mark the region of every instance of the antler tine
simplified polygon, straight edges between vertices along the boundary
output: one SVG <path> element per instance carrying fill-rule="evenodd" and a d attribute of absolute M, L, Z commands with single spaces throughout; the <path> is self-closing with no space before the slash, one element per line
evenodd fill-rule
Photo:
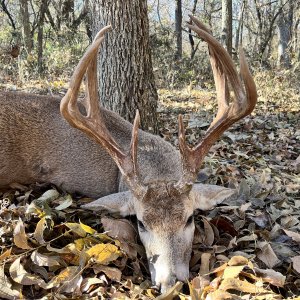
<path fill-rule="evenodd" d="M 137 170 L 137 141 L 139 121 L 139 114 L 137 111 L 133 127 L 130 148 L 128 153 L 124 152 L 111 135 L 106 127 L 99 105 L 97 77 L 97 56 L 98 50 L 104 38 L 104 35 L 112 26 L 106 26 L 97 34 L 92 44 L 88 49 L 78 64 L 71 79 L 70 86 L 64 98 L 62 99 L 60 108 L 62 116 L 74 127 L 80 129 L 102 146 L 109 154 L 118 166 L 126 181 L 133 193 L 139 195 L 145 193 L 145 188 L 140 182 Z M 85 72 L 87 73 L 86 94 L 86 101 L 85 105 L 86 111 L 86 116 L 80 112 L 77 101 L 79 89 Z"/>
<path fill-rule="evenodd" d="M 210 30 L 197 19 L 192 16 L 190 16 L 195 25 L 188 24 L 188 27 L 197 33 L 202 39 L 208 43 L 211 63 L 217 92 L 218 104 L 218 111 L 216 116 L 202 140 L 191 150 L 187 145 L 185 139 L 179 137 L 179 146 L 182 158 L 183 170 L 183 176 L 180 182 L 176 185 L 181 188 L 186 188 L 186 186 L 190 186 L 190 182 L 195 180 L 204 158 L 213 144 L 222 134 L 226 130 L 234 123 L 252 112 L 255 106 L 257 99 L 256 87 L 253 79 L 251 75 L 242 49 L 240 51 L 240 71 L 245 88 L 244 88 L 231 58 L 227 52 L 223 47 L 211 34 Z M 230 96 L 227 81 L 229 82 L 234 92 L 235 98 L 230 104 L 229 101 Z M 184 131 L 181 117 L 179 117 L 179 136 L 184 136 Z"/>

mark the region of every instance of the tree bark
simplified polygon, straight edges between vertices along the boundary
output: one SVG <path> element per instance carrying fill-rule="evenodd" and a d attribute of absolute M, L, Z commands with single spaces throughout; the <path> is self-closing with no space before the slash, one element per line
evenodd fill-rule
<path fill-rule="evenodd" d="M 225 48 L 226 46 L 227 51 L 231 56 L 232 52 L 232 0 L 222 0 L 222 28 L 221 39 L 224 46 Z"/>
<path fill-rule="evenodd" d="M 37 40 L 38 42 L 38 72 L 41 76 L 42 75 L 44 70 L 43 55 L 43 30 L 45 14 L 47 9 L 48 4 L 48 0 L 42 0 L 39 13 L 39 17 L 37 26 L 38 32 Z"/>
<path fill-rule="evenodd" d="M 288 47 L 291 37 L 293 18 L 293 3 L 292 0 L 287 8 L 288 9 L 283 9 L 279 15 L 277 20 L 278 36 L 278 58 L 277 65 L 281 67 L 288 68 L 292 67 L 291 66 L 291 62 Z"/>
<path fill-rule="evenodd" d="M 176 46 L 175 59 L 178 60 L 182 58 L 182 1 L 180 0 L 176 0 L 175 19 L 175 28 L 176 42 Z"/>
<path fill-rule="evenodd" d="M 95 36 L 99 29 L 108 24 L 112 24 L 112 31 L 108 33 L 100 50 L 100 56 L 98 64 L 100 101 L 106 107 L 116 112 L 126 119 L 132 122 L 138 108 L 141 116 L 141 127 L 145 130 L 153 132 L 157 132 L 157 117 L 156 113 L 158 97 L 155 85 L 149 43 L 149 25 L 147 11 L 147 0 L 95 0 L 93 3 L 93 35 Z"/>
<path fill-rule="evenodd" d="M 245 6 L 245 0 L 243 0 L 242 6 L 239 14 L 238 21 L 238 26 L 236 31 L 235 44 L 235 52 L 238 53 L 238 49 L 242 41 L 243 30 L 243 21 Z"/>
<path fill-rule="evenodd" d="M 22 26 L 22 33 L 24 41 L 25 47 L 27 54 L 30 54 L 33 46 L 33 42 L 31 33 L 29 16 L 28 5 L 28 0 L 21 0 L 19 1 L 20 9 L 20 18 Z"/>

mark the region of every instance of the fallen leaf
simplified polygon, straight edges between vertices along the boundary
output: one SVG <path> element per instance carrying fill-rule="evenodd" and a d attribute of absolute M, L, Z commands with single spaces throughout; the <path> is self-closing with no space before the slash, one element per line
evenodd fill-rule
<path fill-rule="evenodd" d="M 231 278 L 237 278 L 241 272 L 244 268 L 245 266 L 243 265 L 241 266 L 227 266 L 224 271 L 222 278 L 224 279 Z"/>
<path fill-rule="evenodd" d="M 25 227 L 23 222 L 20 218 L 16 225 L 14 231 L 14 242 L 17 247 L 26 250 L 30 249 L 32 248 L 28 245 L 27 236 L 25 232 Z"/>
<path fill-rule="evenodd" d="M 117 268 L 100 265 L 97 265 L 93 266 L 93 269 L 96 274 L 100 273 L 98 272 L 102 272 L 110 279 L 116 281 L 120 281 L 121 279 L 122 272 Z"/>
<path fill-rule="evenodd" d="M 258 293 L 264 293 L 268 292 L 268 291 L 261 287 L 244 280 L 245 281 L 234 278 L 227 278 L 223 280 L 222 281 L 219 287 L 220 290 L 225 290 L 223 291 L 232 290 L 240 291 L 242 292 L 255 294 Z"/>
<path fill-rule="evenodd" d="M 94 234 L 96 231 L 89 226 L 84 224 L 80 222 L 81 223 L 65 223 L 65 224 L 68 228 L 72 230 L 72 232 L 73 232 L 82 237 L 84 237 L 88 234 Z"/>
<path fill-rule="evenodd" d="M 291 259 L 293 263 L 293 267 L 300 275 L 300 254 L 299 256 L 295 256 L 291 258 Z"/>
<path fill-rule="evenodd" d="M 12 285 L 8 279 L 4 272 L 4 265 L 1 265 L 0 268 L 0 297 L 4 299 L 12 300 L 19 299 L 21 298 L 21 294 L 16 290 L 12 289 Z"/>
<path fill-rule="evenodd" d="M 9 257 L 10 257 L 12 249 L 13 248 L 9 248 L 9 249 L 3 252 L 0 256 L 0 262 L 4 260 Z"/>
<path fill-rule="evenodd" d="M 103 223 L 104 230 L 110 237 L 118 239 L 120 238 L 126 241 L 135 243 L 136 241 L 137 236 L 137 232 L 133 225 L 127 220 L 125 219 L 114 219 L 106 217 L 102 217 L 101 220 L 102 225 Z"/>
<path fill-rule="evenodd" d="M 31 255 L 31 259 L 33 262 L 34 263 L 39 266 L 48 266 L 46 267 L 58 266 L 60 265 L 59 261 L 59 257 L 50 256 L 39 253 L 36 249 Z"/>
<path fill-rule="evenodd" d="M 264 269 L 254 268 L 254 270 L 257 276 L 261 277 L 263 281 L 279 287 L 283 287 L 286 279 L 286 276 L 283 275 L 279 272 L 274 271 L 276 270 L 270 269 Z"/>
<path fill-rule="evenodd" d="M 278 264 L 280 263 L 280 261 L 276 255 L 270 244 L 265 242 L 260 242 L 262 243 L 258 243 L 258 247 L 261 248 L 261 251 L 257 253 L 257 257 L 263 262 L 270 268 L 272 268 Z"/>
<path fill-rule="evenodd" d="M 59 210 L 57 211 L 63 210 L 67 208 L 72 205 L 73 201 L 72 197 L 70 196 L 72 195 L 68 195 L 64 197 L 62 202 L 56 207 L 55 206 L 55 210 Z"/>
<path fill-rule="evenodd" d="M 121 253 L 115 245 L 109 244 L 97 244 L 86 251 L 87 255 L 94 258 L 98 263 L 106 265 L 107 264 L 121 256 Z"/>
<path fill-rule="evenodd" d="M 16 282 L 23 285 L 33 285 L 37 284 L 41 286 L 45 286 L 45 282 L 39 277 L 37 275 L 31 274 L 26 271 L 21 263 L 21 258 L 17 258 L 12 264 L 9 269 L 10 274 L 12 279 Z"/>
<path fill-rule="evenodd" d="M 299 233 L 284 229 L 283 230 L 286 234 L 287 235 L 292 238 L 295 242 L 300 243 L 300 235 Z"/>
<path fill-rule="evenodd" d="M 178 294 L 181 289 L 182 289 L 183 283 L 178 281 L 175 285 L 166 292 L 161 295 L 157 297 L 156 296 L 156 300 L 173 300 Z"/>

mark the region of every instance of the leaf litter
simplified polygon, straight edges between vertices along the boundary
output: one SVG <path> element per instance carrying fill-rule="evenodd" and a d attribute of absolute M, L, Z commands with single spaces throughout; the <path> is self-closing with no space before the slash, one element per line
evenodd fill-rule
<path fill-rule="evenodd" d="M 300 176 L 300 130 L 299 126 L 300 108 L 299 92 L 283 88 L 282 81 L 277 88 L 273 80 L 266 80 L 268 74 L 258 74 L 255 80 L 261 82 L 258 105 L 253 114 L 235 125 L 224 134 L 223 138 L 213 146 L 198 177 L 199 182 L 226 186 L 238 189 L 238 198 L 221 204 L 212 211 L 195 213 L 196 228 L 190 267 L 190 281 L 185 283 L 178 283 L 169 291 L 162 296 L 152 287 L 144 250 L 138 238 L 135 220 L 120 219 L 116 214 L 108 216 L 105 212 L 97 214 L 81 209 L 80 205 L 92 200 L 87 198 L 78 198 L 58 192 L 53 186 L 42 184 L 26 186 L 15 184 L 9 189 L 0 191 L 0 299 L 192 299 L 300 299 Z M 188 91 L 174 91 L 160 90 L 160 134 L 174 145 L 178 144 L 177 114 L 182 113 L 187 130 L 187 139 L 190 144 L 195 144 L 209 126 L 216 107 L 215 94 L 200 90 Z"/>

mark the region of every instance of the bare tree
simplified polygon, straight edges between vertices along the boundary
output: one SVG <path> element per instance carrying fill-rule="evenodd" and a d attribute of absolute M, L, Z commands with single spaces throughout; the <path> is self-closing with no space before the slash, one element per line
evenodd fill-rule
<path fill-rule="evenodd" d="M 176 42 L 176 46 L 175 59 L 177 59 L 177 60 L 182 58 L 182 1 L 180 0 L 176 0 L 175 19 L 175 28 Z"/>
<path fill-rule="evenodd" d="M 280 14 L 279 14 L 277 22 L 278 34 L 278 58 L 277 65 L 286 68 L 290 68 L 291 66 L 291 62 L 288 48 L 291 38 L 292 31 L 293 17 L 294 4 L 291 0 L 288 5 L 288 6 L 281 10 Z"/>
<path fill-rule="evenodd" d="M 243 29 L 243 23 L 244 15 L 246 0 L 243 0 L 241 8 L 239 13 L 238 20 L 238 25 L 236 30 L 235 43 L 235 49 L 236 53 L 237 53 L 239 45 L 242 43 Z"/>
<path fill-rule="evenodd" d="M 94 35 L 101 28 L 108 24 L 112 25 L 113 31 L 105 40 L 99 61 L 99 85 L 100 97 L 105 107 L 117 112 L 129 121 L 133 121 L 135 116 L 136 109 L 139 109 L 142 122 L 142 128 L 146 130 L 157 132 L 157 120 L 156 113 L 158 96 L 155 86 L 149 43 L 149 27 L 147 11 L 147 0 L 118 0 L 112 1 L 98 0 L 93 2 L 93 25 Z"/>
<path fill-rule="evenodd" d="M 49 0 L 42 0 L 40 7 L 39 13 L 38 24 L 37 22 L 38 36 L 38 71 L 40 75 L 42 74 L 44 70 L 43 57 L 43 47 L 44 31 L 43 31 L 45 15 L 47 9 L 48 3 L 49 5 Z"/>
<path fill-rule="evenodd" d="M 22 26 L 22 33 L 26 50 L 28 55 L 31 52 L 33 45 L 32 33 L 31 32 L 29 16 L 28 1 L 29 0 L 19 0 L 20 10 L 20 18 Z"/>
<path fill-rule="evenodd" d="M 222 0 L 222 30 L 221 37 L 222 43 L 226 48 L 229 54 L 231 55 L 232 53 L 232 0 Z"/>

